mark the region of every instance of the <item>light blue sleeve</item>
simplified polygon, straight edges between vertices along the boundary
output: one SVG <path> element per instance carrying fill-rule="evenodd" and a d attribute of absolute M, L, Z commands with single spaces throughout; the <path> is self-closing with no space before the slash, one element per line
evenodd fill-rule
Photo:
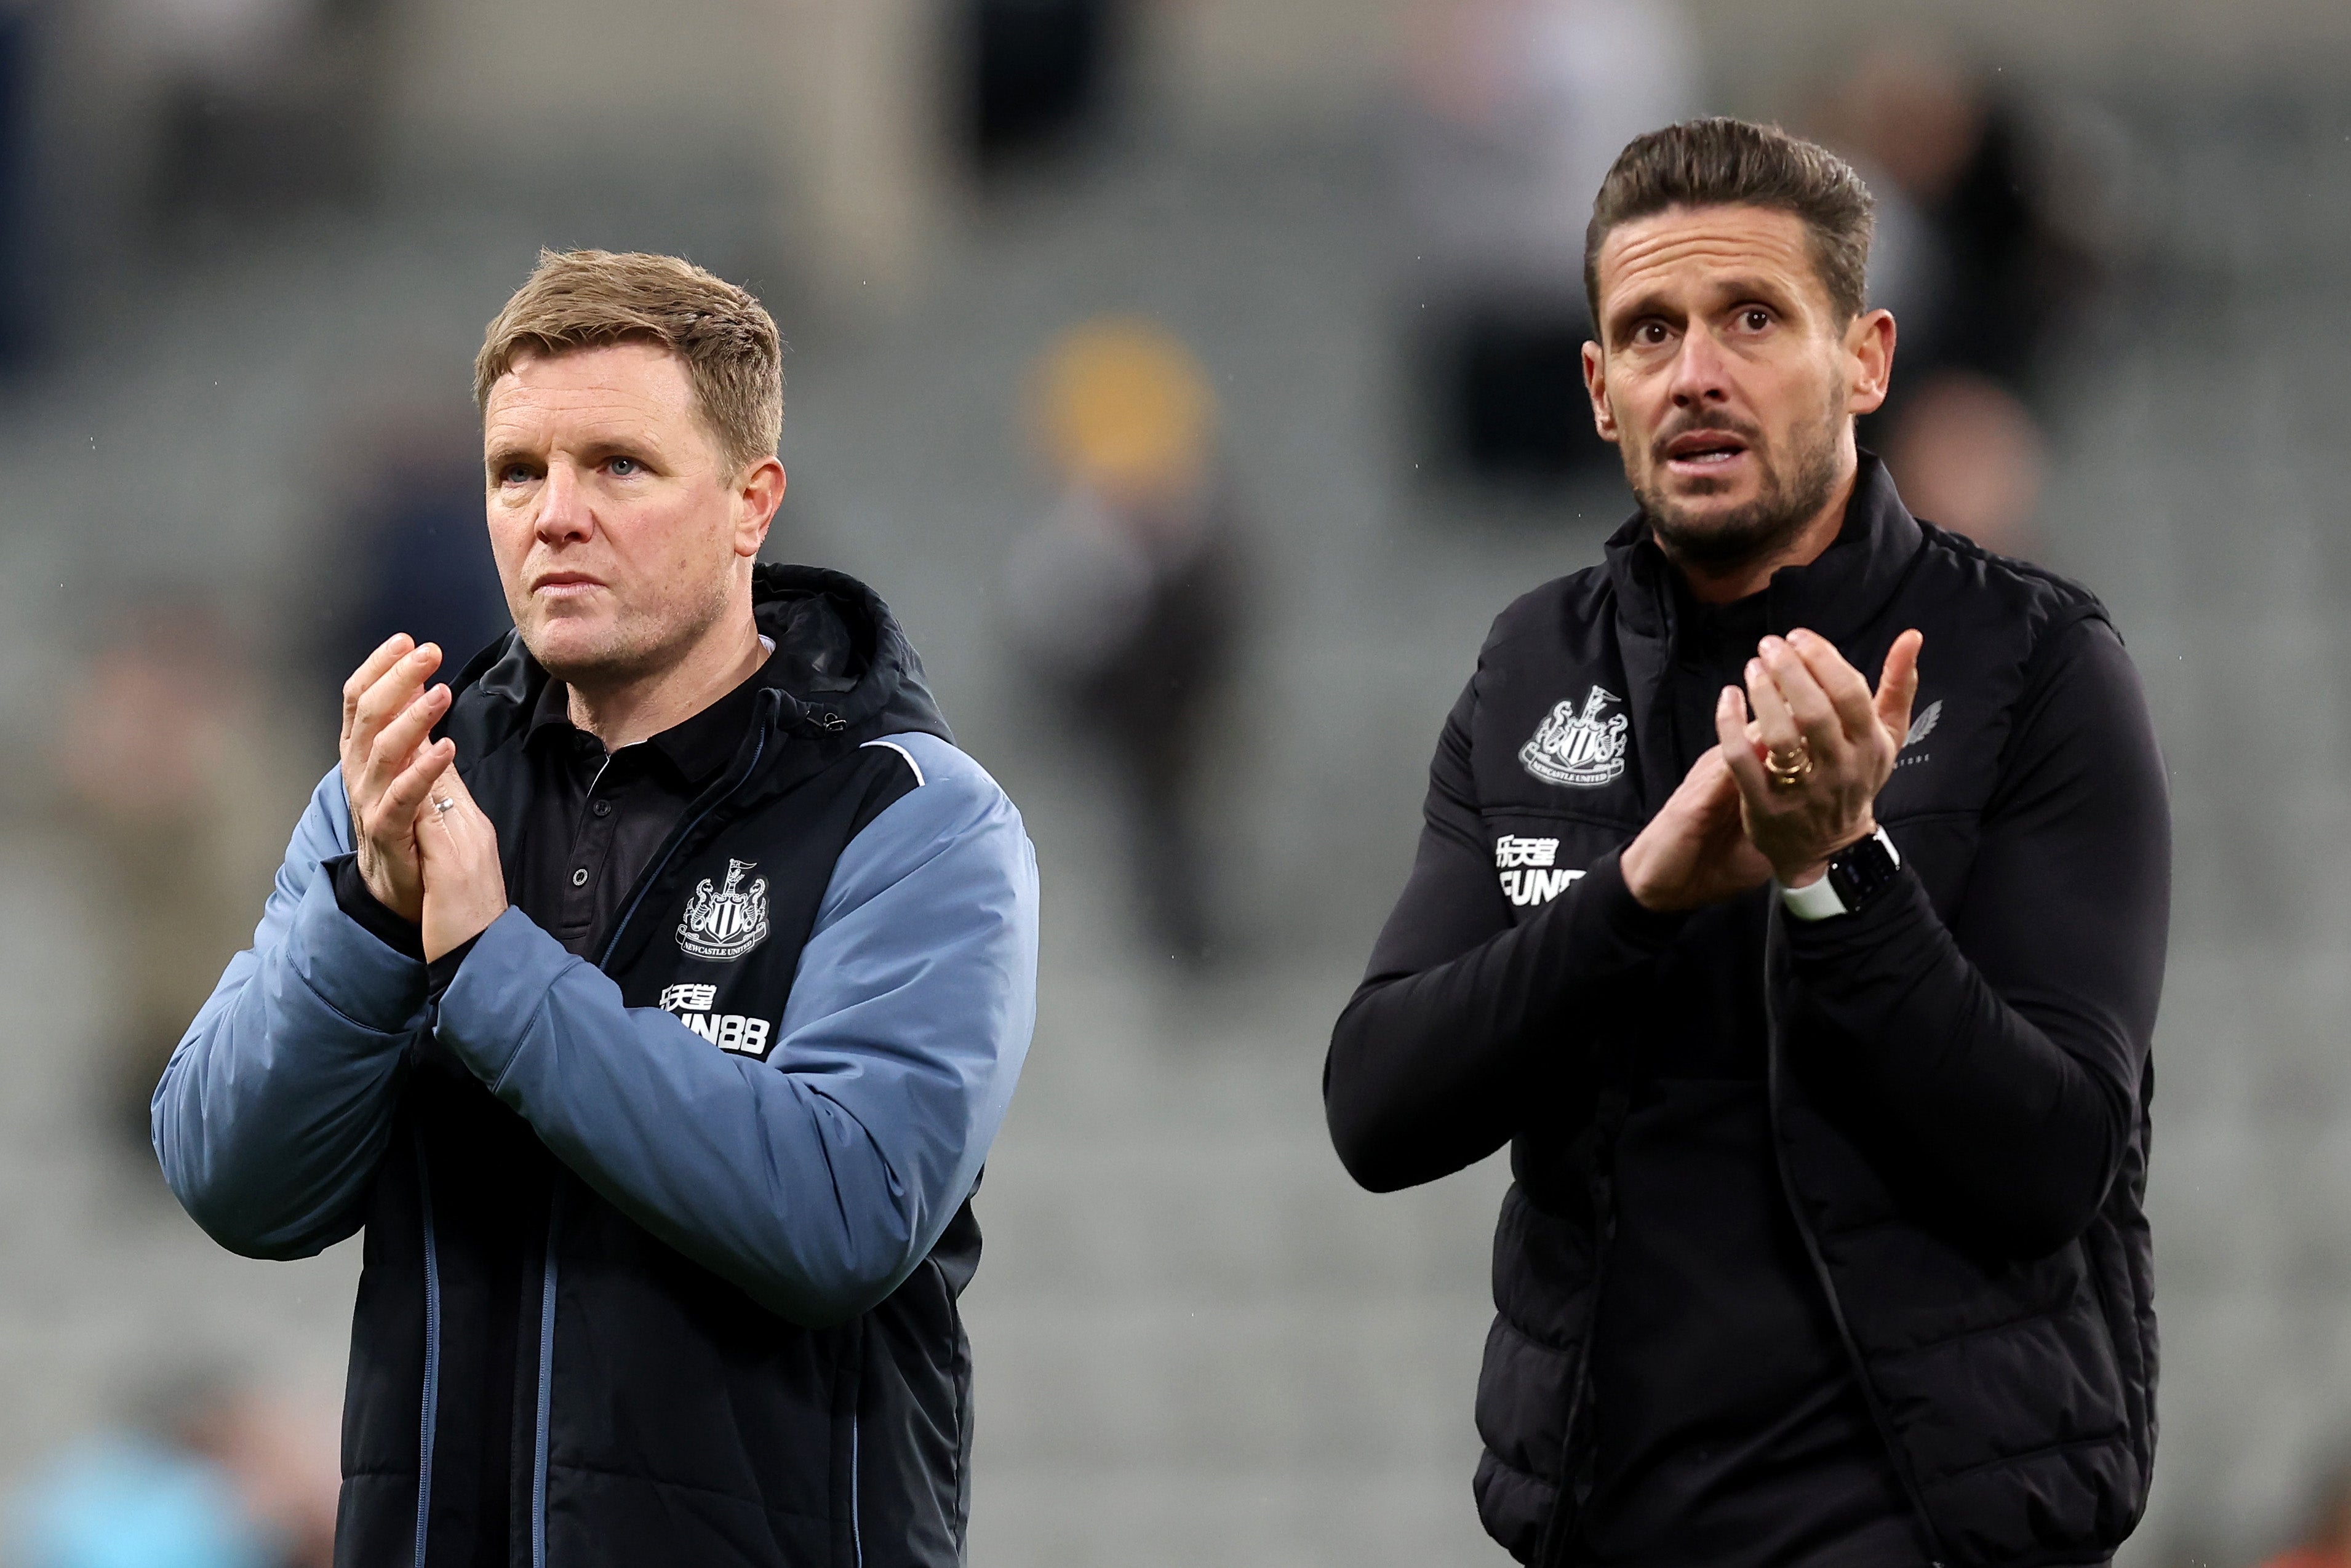
<path fill-rule="evenodd" d="M 1007 1109 L 1033 1030 L 1040 900 L 1034 855 L 1018 811 L 983 769 L 948 744 L 924 735 L 890 737 L 924 781 L 878 815 L 841 852 L 800 958 L 775 1049 L 765 1061 L 718 1051 L 666 1010 L 626 1008 L 617 985 L 512 909 L 484 932 L 439 1003 L 438 1038 L 519 1113 L 570 1170 L 648 1229 L 789 1320 L 813 1327 L 847 1320 L 883 1300 L 926 1256 L 971 1189 Z"/>
<path fill-rule="evenodd" d="M 352 1233 L 361 1221 L 361 1198 L 388 1136 L 405 1047 L 425 1020 L 426 968 L 390 948 L 341 912 L 323 862 L 350 852 L 352 833 L 339 768 L 319 783 L 295 831 L 250 948 L 235 956 L 175 1051 L 152 1099 L 151 1131 L 166 1181 L 192 1218 L 222 1246 L 246 1256 L 278 1260 L 308 1256 Z"/>

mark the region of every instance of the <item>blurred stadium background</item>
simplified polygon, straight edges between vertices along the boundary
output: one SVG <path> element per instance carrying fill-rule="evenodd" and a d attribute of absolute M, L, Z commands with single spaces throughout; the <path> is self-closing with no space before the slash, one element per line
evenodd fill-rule
<path fill-rule="evenodd" d="M 2083 578 L 2107 599 L 2146 677 L 2173 774 L 2179 852 L 2153 1181 L 2166 1361 L 2159 1485 L 2126 1568 L 2251 1564 L 2300 1539 L 2351 1425 L 2351 524 L 2338 449 L 2351 295 L 2351 11 L 2330 0 L 1878 4 L 1845 0 L 13 0 L 0 14 L 0 1563 L 317 1563 L 357 1242 L 300 1265 L 250 1264 L 214 1249 L 162 1192 L 137 1124 L 161 1054 L 250 923 L 301 796 L 332 758 L 333 691 L 356 653 L 395 623 L 457 643 L 498 614 L 479 528 L 469 370 L 480 329 L 545 245 L 675 250 L 761 292 L 790 339 L 784 455 L 793 483 L 770 551 L 862 574 L 901 612 L 962 737 L 1025 809 L 1049 888 L 1042 1019 L 979 1206 L 989 1251 L 967 1302 L 980 1389 L 972 1561 L 980 1568 L 1496 1563 L 1469 1506 L 1470 1404 L 1499 1163 L 1390 1198 L 1352 1190 L 1323 1140 L 1317 1084 L 1326 1033 L 1407 864 L 1428 746 L 1495 611 L 1527 586 L 1589 562 L 1628 504 L 1559 386 L 1579 329 L 1572 243 L 1606 155 L 1634 129 L 1688 110 L 1772 117 L 1848 146 L 1894 205 L 1877 287 L 1900 306 L 1917 423 L 1874 430 L 1918 507 Z M 1165 458 L 1176 522 L 1081 515 L 1087 463 L 1109 448 Z M 1120 737 L 1116 695 L 1189 680 L 1158 752 Z M 1181 582 L 1212 545 L 1228 591 L 1186 621 Z M 1113 648 L 1146 605 L 1171 632 Z"/>

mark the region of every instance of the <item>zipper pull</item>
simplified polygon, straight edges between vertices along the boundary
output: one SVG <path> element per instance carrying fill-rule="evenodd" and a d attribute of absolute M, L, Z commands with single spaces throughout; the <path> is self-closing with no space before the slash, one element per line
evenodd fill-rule
<path fill-rule="evenodd" d="M 815 716 L 820 727 L 829 733 L 840 733 L 847 727 L 846 720 L 838 713 L 828 710 L 824 710 Z"/>

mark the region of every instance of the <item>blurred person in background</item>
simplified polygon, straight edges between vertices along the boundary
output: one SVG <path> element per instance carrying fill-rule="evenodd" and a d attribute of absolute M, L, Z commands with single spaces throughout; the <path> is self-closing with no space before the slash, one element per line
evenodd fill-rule
<path fill-rule="evenodd" d="M 1192 353 L 1165 329 L 1145 320 L 1111 317 L 1074 327 L 1048 350 L 1035 371 L 1033 406 L 1037 435 L 1062 488 L 1054 512 L 1016 543 L 1008 565 L 1007 590 L 1014 632 L 1071 729 L 1106 753 L 1117 776 L 1134 894 L 1152 940 L 1183 963 L 1204 963 L 1216 947 L 1210 838 L 1202 831 L 1206 776 L 1233 731 L 1216 718 L 1231 688 L 1245 611 L 1239 517 L 1230 480 L 1217 456 L 1216 399 Z"/>
<path fill-rule="evenodd" d="M 970 1199 L 1023 1060 L 1034 1015 L 1037 896 L 1033 854 L 1011 802 L 950 739 L 911 645 L 876 594 L 838 572 L 754 564 L 782 493 L 780 339 L 750 295 L 674 256 L 551 252 L 491 323 L 476 363 L 490 538 L 517 629 L 445 685 L 438 648 L 392 638 L 345 683 L 341 754 L 300 819 L 258 930 L 191 1025 L 153 1100 L 154 1145 L 174 1194 L 215 1240 L 252 1258 L 305 1257 L 365 1228 L 346 1410 L 340 1561 L 570 1568 L 658 1563 L 961 1562 L 969 1494 L 970 1360 L 956 1303 L 980 1250 Z"/>
<path fill-rule="evenodd" d="M 2306 1508 L 2304 1524 L 2294 1545 L 2264 1562 L 2262 1568 L 2351 1568 L 2351 1452 L 2339 1451 L 2324 1469 Z"/>
<path fill-rule="evenodd" d="M 401 57 L 383 35 L 398 10 L 392 0 L 132 0 L 130 8 L 147 46 L 160 54 L 164 94 L 151 178 L 156 217 L 168 229 L 193 218 L 251 219 L 363 194 L 372 176 L 375 117 L 391 67 Z"/>
<path fill-rule="evenodd" d="M 149 1100 L 189 1017 L 211 991 L 221 963 L 251 936 L 252 900 L 266 883 L 286 809 L 299 799 L 299 778 L 286 753 L 248 651 L 208 605 L 160 597 L 119 618 L 68 685 L 60 715 L 57 759 L 66 819 L 84 842 L 87 883 L 99 901 L 92 915 L 110 945 L 141 956 L 122 971 L 101 1089 L 108 1121 L 143 1151 L 149 1142 Z"/>
<path fill-rule="evenodd" d="M 373 443 L 381 453 L 327 552 L 320 656 L 335 685 L 387 638 L 400 632 L 442 648 L 459 665 L 505 635 L 512 625 L 482 522 L 483 482 L 474 431 L 433 418 L 385 419 L 392 434 Z"/>
<path fill-rule="evenodd" d="M 1522 1562 L 1759 1568 L 1976 1568 L 2105 1562 L 2143 1511 L 2153 1457 L 2156 1363 L 2146 1190 L 2149 1042 L 2164 968 L 2170 862 L 2164 775 L 2136 674 L 2096 599 L 1913 518 L 1853 424 L 1884 400 L 1894 363 L 1894 319 L 1865 307 L 1871 197 L 1848 164 L 1775 130 L 1713 119 L 1636 139 L 1599 189 L 1586 257 L 1598 340 L 1585 350 L 1591 404 L 1640 505 L 1597 565 L 1535 590 L 1500 616 L 1439 739 L 1412 875 L 1332 1037 L 1324 1087 L 1331 1134 L 1351 1174 L 1380 1192 L 1430 1181 L 1511 1147 L 1492 1276 L 1498 1312 L 1478 1396 L 1478 1500 L 1488 1530 Z"/>
<path fill-rule="evenodd" d="M 953 52 L 963 84 L 960 139 L 982 172 L 1061 149 L 1105 113 L 1128 22 L 1128 6 L 1120 0 L 958 0 L 953 10 Z"/>
<path fill-rule="evenodd" d="M 1695 35 L 1678 0 L 1420 0 L 1407 17 L 1403 108 L 1396 134 L 1413 256 L 1409 290 L 1422 415 L 1441 464 L 1482 480 L 1541 486 L 1616 470 L 1615 455 L 1590 430 L 1580 359 L 1590 324 L 1578 275 L 1589 196 L 1625 142 L 1646 128 L 1677 120 L 1698 107 Z"/>
<path fill-rule="evenodd" d="M 134 1423 L 77 1442 L 35 1470 L 10 1503 L 10 1560 L 18 1568 L 330 1568 L 337 1496 L 331 1408 L 321 1413 L 218 1372 L 178 1374 L 159 1385 Z"/>
<path fill-rule="evenodd" d="M 0 0 L 0 375 L 16 370 L 37 350 L 42 326 L 37 269 L 42 259 L 45 204 L 36 174 L 39 47 L 44 37 L 42 9 L 30 0 Z"/>
<path fill-rule="evenodd" d="M 1830 140 L 1849 152 L 1879 199 L 1882 242 L 1872 267 L 1872 298 L 1901 320 L 1904 376 L 1882 413 L 1863 423 L 1862 440 L 1880 447 L 1916 512 L 2004 554 L 2031 555 L 2043 465 L 2035 403 L 2049 348 L 2096 277 L 2096 250 L 2082 202 L 2061 200 L 2064 150 L 2035 131 L 2016 100 L 1993 92 L 1988 75 L 1953 51 L 1916 44 L 1867 50 L 1824 110 Z"/>

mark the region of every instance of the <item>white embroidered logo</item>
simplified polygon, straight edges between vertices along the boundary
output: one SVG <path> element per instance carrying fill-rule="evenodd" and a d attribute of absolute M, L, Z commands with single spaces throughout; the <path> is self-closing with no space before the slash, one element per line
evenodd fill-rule
<path fill-rule="evenodd" d="M 1517 837 L 1502 834 L 1496 841 L 1496 866 L 1500 869 L 1518 867 L 1550 867 L 1554 864 L 1559 843 L 1557 838 Z"/>
<path fill-rule="evenodd" d="M 682 983 L 670 985 L 660 995 L 659 1007 L 676 1014 L 682 1023 L 698 1036 L 726 1051 L 762 1058 L 768 1051 L 771 1030 L 769 1019 L 735 1014 L 711 1014 L 708 1010 L 716 998 L 717 987 L 708 984 Z"/>
<path fill-rule="evenodd" d="M 1897 756 L 1897 767 L 1909 766 L 1928 760 L 1931 754 L 1923 752 L 1915 756 L 1902 755 L 1928 737 L 1938 726 L 1944 705 L 1942 699 L 1938 699 L 1917 713 L 1908 728 Z"/>
<path fill-rule="evenodd" d="M 1560 841 L 1554 838 L 1501 836 L 1496 840 L 1496 860 L 1501 890 L 1512 904 L 1522 907 L 1549 902 L 1586 873 L 1583 870 L 1554 867 Z"/>
<path fill-rule="evenodd" d="M 714 891 L 710 879 L 703 879 L 686 905 L 676 936 L 681 949 L 693 957 L 729 962 L 743 956 L 767 938 L 769 933 L 766 879 L 755 879 L 747 889 L 739 885 L 745 873 L 757 864 L 730 859 L 723 887 Z"/>
<path fill-rule="evenodd" d="M 1629 721 L 1622 712 L 1604 717 L 1604 709 L 1624 700 L 1596 685 L 1591 688 L 1579 713 L 1573 700 L 1562 701 L 1552 708 L 1518 754 L 1522 766 L 1535 778 L 1556 786 L 1591 788 L 1606 784 L 1624 773 Z"/>

